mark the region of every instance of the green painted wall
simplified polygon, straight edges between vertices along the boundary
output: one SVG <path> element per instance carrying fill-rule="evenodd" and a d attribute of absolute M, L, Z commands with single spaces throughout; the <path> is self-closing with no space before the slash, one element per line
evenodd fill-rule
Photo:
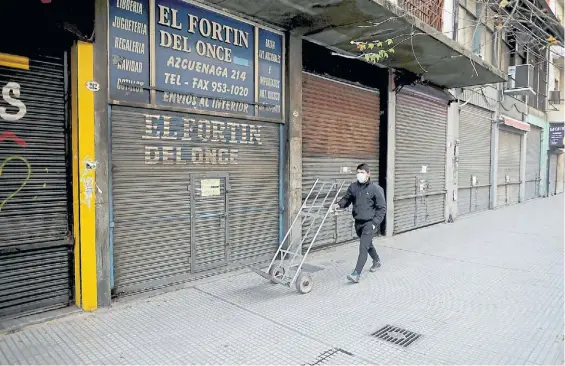
<path fill-rule="evenodd" d="M 547 192 L 547 174 L 548 144 L 548 140 L 549 122 L 536 116 L 531 115 L 527 115 L 526 122 L 532 125 L 542 128 L 542 135 L 541 158 L 540 165 L 542 174 L 542 184 L 540 188 L 540 192 L 542 196 L 546 196 Z"/>

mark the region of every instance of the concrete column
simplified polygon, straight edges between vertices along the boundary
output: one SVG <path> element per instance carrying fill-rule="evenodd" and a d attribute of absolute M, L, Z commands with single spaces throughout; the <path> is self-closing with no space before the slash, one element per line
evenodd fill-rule
<path fill-rule="evenodd" d="M 386 219 L 386 236 L 392 236 L 394 231 L 394 192 L 395 170 L 395 147 L 396 143 L 395 136 L 396 114 L 396 94 L 394 91 L 394 74 L 392 70 L 389 70 L 388 83 L 388 94 L 387 117 L 387 160 L 386 183 L 386 202 L 387 206 Z"/>
<path fill-rule="evenodd" d="M 501 84 L 497 84 L 497 103 L 494 114 L 493 119 L 491 135 L 491 167 L 490 176 L 491 176 L 490 183 L 491 184 L 490 191 L 490 209 L 496 208 L 497 204 L 497 195 L 498 167 L 498 155 L 499 133 L 499 122 L 501 113 L 502 93 L 501 88 Z"/>
<path fill-rule="evenodd" d="M 288 53 L 288 69 L 287 73 L 288 81 L 288 88 L 287 93 L 289 104 L 287 129 L 288 143 L 287 147 L 288 165 L 288 201 L 287 220 L 290 225 L 299 212 L 302 202 L 302 73 L 303 69 L 302 60 L 302 37 L 291 34 L 288 38 L 287 55 Z M 290 235 L 291 242 L 300 242 L 302 235 L 301 225 L 296 224 L 294 229 Z"/>
<path fill-rule="evenodd" d="M 448 108 L 448 114 L 446 140 L 446 156 L 445 175 L 446 179 L 445 184 L 446 196 L 445 203 L 445 220 L 448 222 L 455 220 L 458 214 L 457 196 L 458 190 L 458 170 L 459 120 L 460 110 L 458 101 L 451 101 Z M 453 92 L 457 99 L 459 95 L 457 90 L 454 90 Z"/>
<path fill-rule="evenodd" d="M 95 95 L 94 105 L 95 113 L 95 147 L 97 163 L 96 174 L 96 242 L 98 298 L 98 307 L 109 307 L 111 300 L 111 263 L 109 243 L 109 175 L 108 142 L 110 138 L 108 124 L 108 70 L 107 59 L 108 55 L 107 34 L 107 24 L 108 0 L 95 0 L 95 33 L 96 37 L 94 45 L 94 78 L 100 85 L 100 89 Z"/>
<path fill-rule="evenodd" d="M 492 125 L 491 142 L 491 176 L 490 205 L 490 209 L 493 209 L 497 207 L 497 197 L 498 187 L 497 183 L 498 179 L 498 159 L 499 129 L 499 125 L 498 120 L 495 120 Z"/>
<path fill-rule="evenodd" d="M 96 226 L 97 196 L 93 194 L 96 190 L 96 163 L 95 140 L 94 92 L 87 88 L 87 83 L 93 79 L 94 60 L 93 53 L 93 44 L 80 41 L 73 46 L 71 54 L 71 93 L 72 117 L 71 121 L 73 160 L 73 184 L 74 188 L 73 197 L 74 231 L 75 243 L 74 247 L 75 265 L 75 304 L 86 311 L 94 311 L 98 306 L 97 294 L 98 288 L 97 273 Z"/>
<path fill-rule="evenodd" d="M 557 156 L 557 179 L 555 179 L 555 192 L 556 194 L 563 193 L 564 184 L 563 177 L 563 173 L 565 169 L 565 155 L 562 149 Z M 550 173 L 555 175 L 555 172 Z"/>
<path fill-rule="evenodd" d="M 527 147 L 527 143 L 528 133 L 522 134 L 521 143 L 520 166 L 520 175 L 519 198 L 519 202 L 524 202 L 525 200 L 526 173 L 526 161 Z"/>

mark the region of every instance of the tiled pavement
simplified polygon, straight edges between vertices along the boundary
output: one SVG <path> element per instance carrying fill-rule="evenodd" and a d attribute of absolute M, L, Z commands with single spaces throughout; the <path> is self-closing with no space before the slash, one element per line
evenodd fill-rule
<path fill-rule="evenodd" d="M 375 242 L 385 265 L 376 273 L 365 273 L 360 284 L 348 284 L 344 277 L 354 262 L 357 249 L 355 243 L 312 254 L 309 261 L 325 269 L 315 273 L 315 289 L 309 295 L 299 295 L 291 289 L 271 284 L 255 274 L 247 272 L 188 288 L 151 297 L 118 303 L 111 308 L 88 314 L 74 315 L 0 337 L 0 364 L 355 364 L 563 364 L 564 310 L 564 268 L 563 195 L 471 216 L 448 225 L 438 225 Z M 370 335 L 388 323 L 422 334 L 421 338 L 407 348 L 391 345 Z"/>

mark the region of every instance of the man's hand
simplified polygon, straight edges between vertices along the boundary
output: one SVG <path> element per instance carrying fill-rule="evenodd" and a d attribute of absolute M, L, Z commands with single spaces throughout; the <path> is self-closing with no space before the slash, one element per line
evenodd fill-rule
<path fill-rule="evenodd" d="M 373 223 L 372 228 L 373 226 L 373 232 L 376 228 L 376 227 Z"/>
<path fill-rule="evenodd" d="M 331 211 L 336 211 L 340 209 L 341 208 L 338 203 L 336 203 L 331 207 Z"/>

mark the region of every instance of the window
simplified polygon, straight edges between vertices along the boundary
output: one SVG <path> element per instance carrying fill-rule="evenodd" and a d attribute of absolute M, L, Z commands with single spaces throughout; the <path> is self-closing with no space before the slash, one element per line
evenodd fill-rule
<path fill-rule="evenodd" d="M 478 24 L 473 31 L 474 31 L 473 36 L 473 53 L 478 54 L 476 55 L 484 56 L 482 50 L 483 47 L 482 42 L 483 37 L 482 37 L 484 30 L 484 25 L 482 24 Z"/>

